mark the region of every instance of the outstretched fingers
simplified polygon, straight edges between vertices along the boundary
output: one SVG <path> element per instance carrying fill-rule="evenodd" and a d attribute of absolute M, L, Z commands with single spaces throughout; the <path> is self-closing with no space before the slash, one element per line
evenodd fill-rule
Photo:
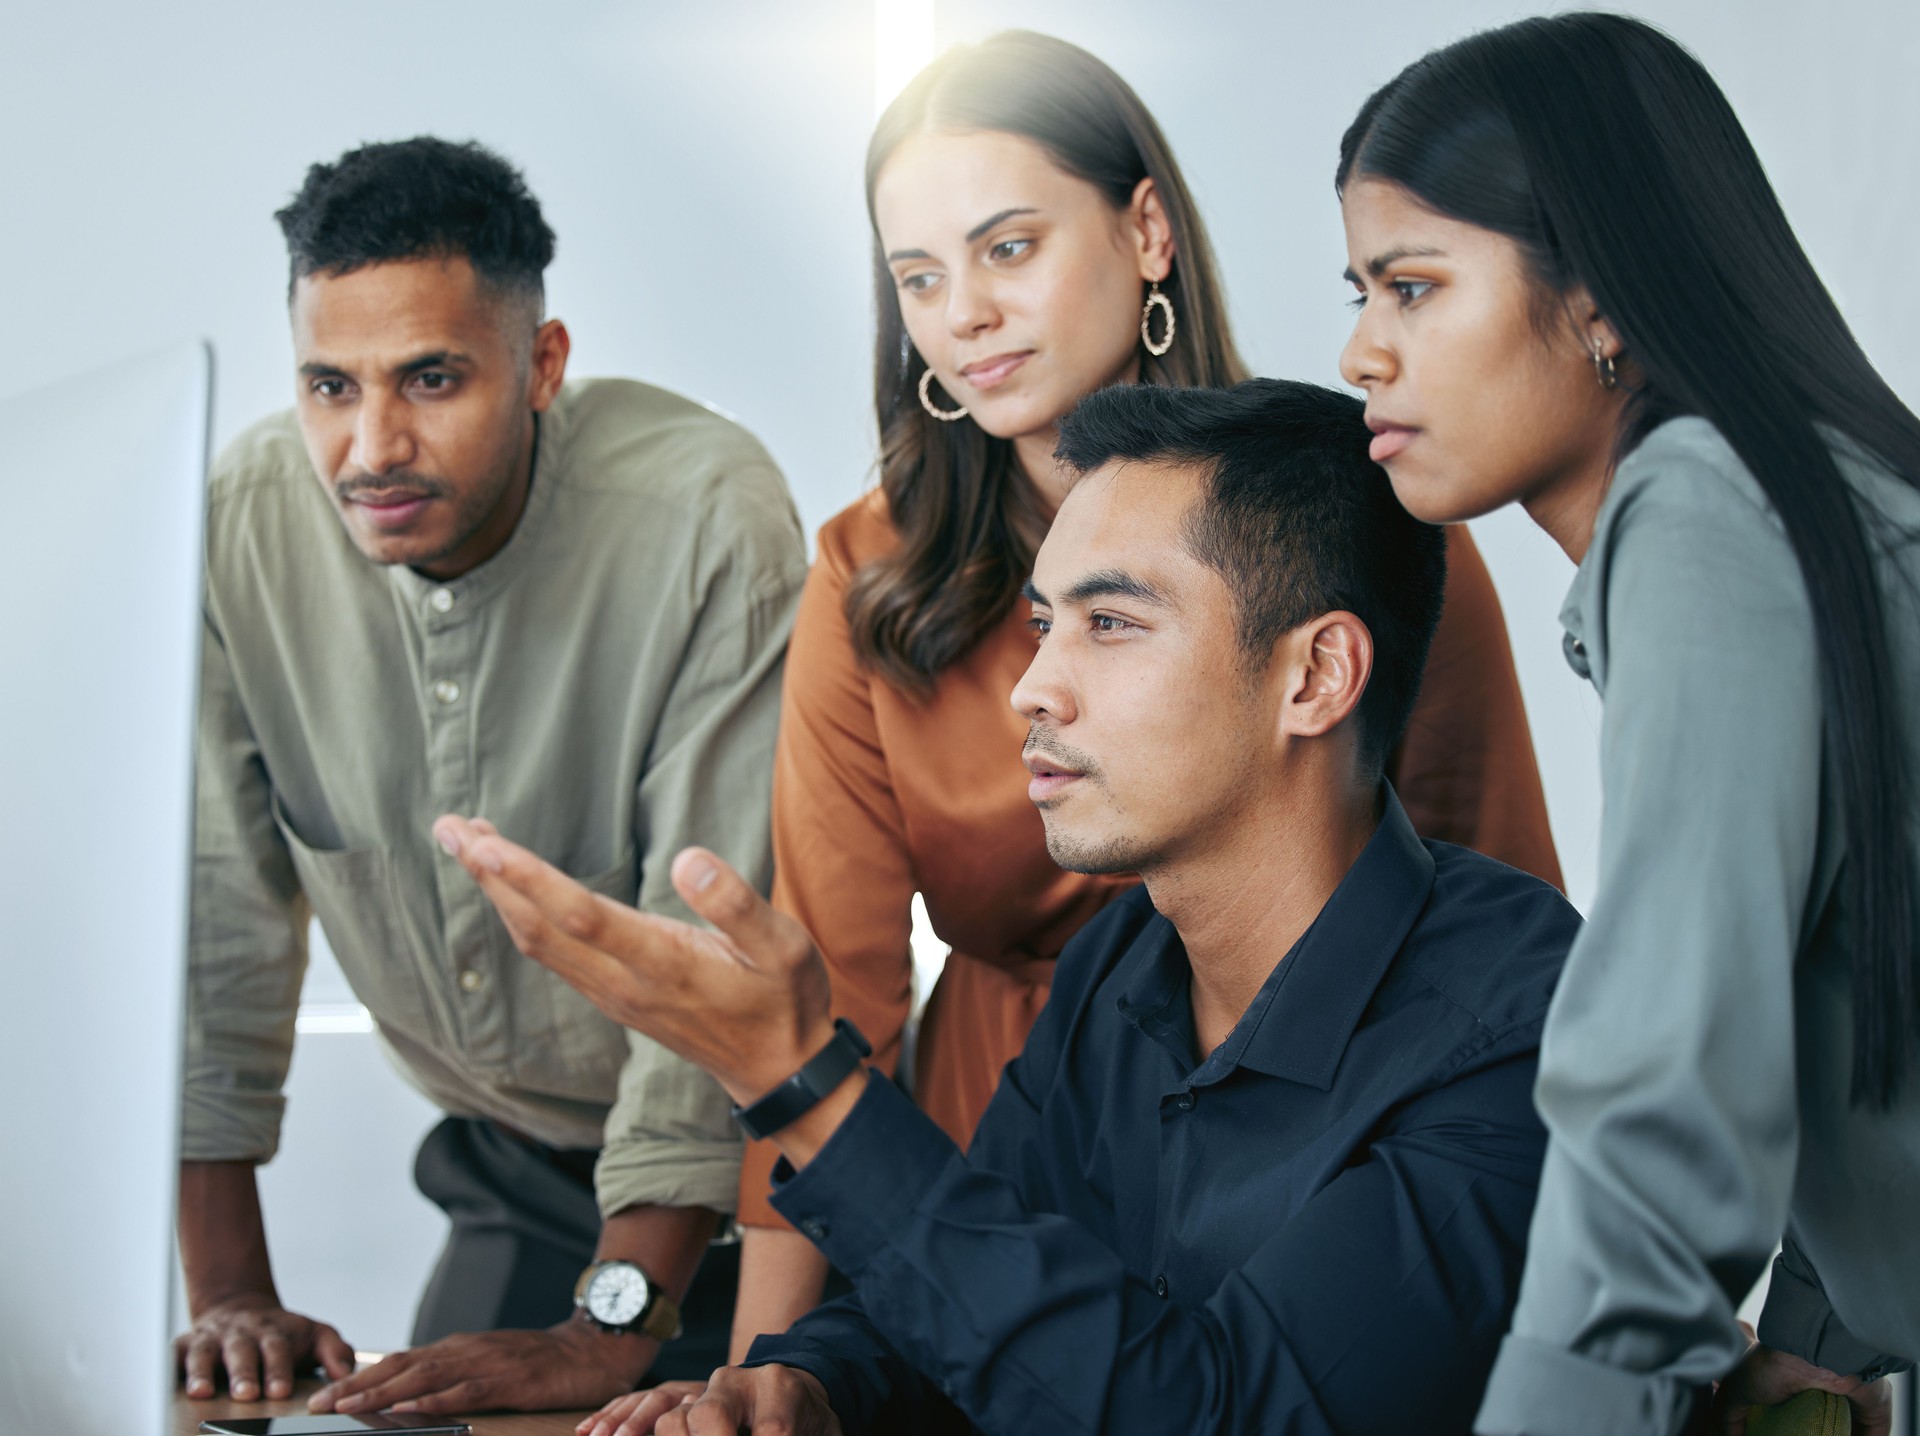
<path fill-rule="evenodd" d="M 675 889 L 691 909 L 731 940 L 748 965 L 765 970 L 777 971 L 801 964 L 812 950 L 805 929 L 778 911 L 732 867 L 707 849 L 692 847 L 679 852 L 670 870 Z"/>
<path fill-rule="evenodd" d="M 616 1020 L 637 1026 L 648 990 L 671 991 L 682 987 L 698 957 L 689 939 L 698 933 L 685 924 L 643 913 L 592 892 L 528 850 L 504 838 L 482 821 L 448 816 L 434 823 L 434 836 L 470 873 L 496 908 L 518 950 L 554 971 Z"/>

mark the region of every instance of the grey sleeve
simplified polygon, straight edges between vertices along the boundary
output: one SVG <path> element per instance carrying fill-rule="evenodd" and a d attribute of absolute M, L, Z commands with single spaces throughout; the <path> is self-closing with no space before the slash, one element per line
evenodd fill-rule
<path fill-rule="evenodd" d="M 233 678 L 223 635 L 210 613 L 203 632 L 199 693 L 181 1157 L 185 1160 L 270 1160 L 277 1148 L 297 1010 L 307 957 L 306 938 L 309 916 L 287 849 L 273 820 L 270 783 Z"/>
<path fill-rule="evenodd" d="M 1757 1329 L 1760 1342 L 1836 1373 L 1860 1375 L 1869 1380 L 1911 1367 L 1912 1363 L 1872 1348 L 1853 1336 L 1835 1314 L 1815 1270 L 1789 1234 L 1775 1260 L 1767 1296 Z"/>
<path fill-rule="evenodd" d="M 1639 1436 L 1678 1431 L 1698 1388 L 1724 1374 L 1745 1350 L 1735 1306 L 1761 1272 L 1786 1224 L 1799 1140 L 1792 971 L 1815 869 L 1821 782 L 1821 721 L 1810 613 L 1793 554 L 1769 514 L 1712 467 L 1688 461 L 1621 495 L 1589 621 L 1604 621 L 1603 817 L 1598 897 L 1568 960 L 1544 1034 L 1536 1099 L 1551 1134 L 1519 1301 L 1477 1421 L 1482 1434 Z"/>
<path fill-rule="evenodd" d="M 705 594 L 641 779 L 635 822 L 640 881 L 637 905 L 645 910 L 690 920 L 668 877 L 673 856 L 689 844 L 707 847 L 736 867 L 764 895 L 771 885 L 771 783 L 784 655 L 805 570 L 804 542 L 791 507 L 746 510 L 734 524 L 708 526 L 701 539 L 708 552 Z M 713 1079 L 642 1035 L 629 1034 L 630 1053 L 607 1124 L 595 1185 L 604 1216 L 643 1203 L 734 1211 L 744 1138 L 730 1116 L 730 1099 Z"/>

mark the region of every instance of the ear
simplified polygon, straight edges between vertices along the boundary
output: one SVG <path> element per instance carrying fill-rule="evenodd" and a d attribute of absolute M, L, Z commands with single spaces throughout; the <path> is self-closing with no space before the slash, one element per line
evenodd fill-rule
<path fill-rule="evenodd" d="M 1372 638 L 1364 622 L 1351 612 L 1334 610 L 1298 627 L 1286 636 L 1279 665 L 1287 675 L 1280 711 L 1280 731 L 1285 737 L 1316 738 L 1331 734 L 1345 723 L 1358 707 L 1370 677 L 1373 660 Z"/>
<path fill-rule="evenodd" d="M 1586 355 L 1591 359 L 1597 346 L 1602 357 L 1618 360 L 1623 356 L 1624 344 L 1614 327 L 1601 311 L 1586 287 L 1581 284 L 1567 293 L 1567 312 Z"/>
<path fill-rule="evenodd" d="M 570 351 L 570 336 L 563 322 L 556 318 L 544 322 L 536 332 L 529 375 L 529 404 L 534 413 L 543 413 L 550 407 L 562 384 Z"/>
<path fill-rule="evenodd" d="M 1175 255 L 1175 245 L 1169 220 L 1154 180 L 1148 176 L 1137 183 L 1126 213 L 1129 236 L 1137 252 L 1141 280 L 1155 282 L 1165 280 L 1170 273 Z"/>

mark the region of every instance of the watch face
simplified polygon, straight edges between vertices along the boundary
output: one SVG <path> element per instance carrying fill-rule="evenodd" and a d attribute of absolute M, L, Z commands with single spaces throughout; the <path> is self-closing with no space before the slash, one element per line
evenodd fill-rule
<path fill-rule="evenodd" d="M 636 1320 L 645 1308 L 649 1295 L 649 1283 L 644 1273 L 632 1263 L 616 1262 L 605 1265 L 592 1279 L 585 1294 L 585 1305 L 589 1314 L 601 1323 L 611 1326 L 624 1326 Z"/>

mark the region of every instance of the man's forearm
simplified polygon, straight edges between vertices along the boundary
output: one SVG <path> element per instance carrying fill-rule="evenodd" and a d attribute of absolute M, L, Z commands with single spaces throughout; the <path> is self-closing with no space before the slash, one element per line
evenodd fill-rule
<path fill-rule="evenodd" d="M 237 1296 L 264 1294 L 277 1301 L 255 1176 L 255 1164 L 250 1161 L 183 1161 L 180 1165 L 178 1231 L 189 1312 L 196 1317 L 207 1308 Z"/>
<path fill-rule="evenodd" d="M 806 1237 L 784 1228 L 742 1227 L 741 1273 L 729 1355 L 730 1364 L 740 1364 L 757 1335 L 783 1333 L 797 1318 L 819 1305 L 829 1264 Z"/>
<path fill-rule="evenodd" d="M 605 1220 L 595 1254 L 596 1261 L 625 1260 L 641 1268 L 652 1281 L 670 1293 L 676 1302 L 682 1301 L 721 1219 L 717 1213 L 705 1208 L 644 1205 L 626 1209 Z M 603 1339 L 627 1347 L 636 1382 L 650 1366 L 658 1350 L 657 1341 L 634 1333 L 623 1334 L 601 1333 Z"/>
<path fill-rule="evenodd" d="M 719 1225 L 720 1215 L 706 1208 L 641 1205 L 626 1209 L 605 1220 L 596 1250 L 596 1261 L 625 1260 L 641 1267 L 651 1280 L 668 1290 L 677 1301 L 682 1299 Z"/>

